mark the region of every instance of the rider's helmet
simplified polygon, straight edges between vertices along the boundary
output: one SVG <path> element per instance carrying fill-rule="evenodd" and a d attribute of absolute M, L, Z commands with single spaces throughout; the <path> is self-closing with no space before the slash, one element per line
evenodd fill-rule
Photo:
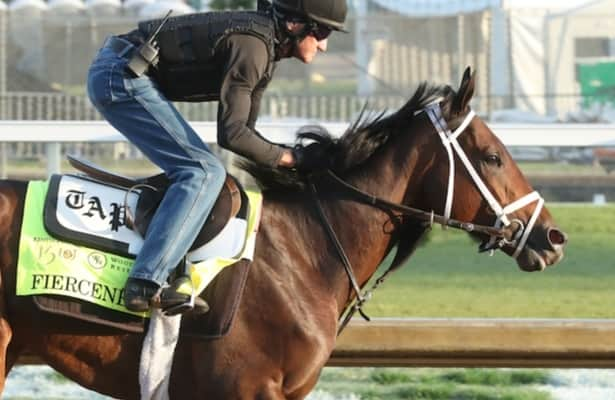
<path fill-rule="evenodd" d="M 293 18 L 306 21 L 327 28 L 331 30 L 344 31 L 344 24 L 347 12 L 347 7 L 346 0 L 273 0 L 273 7 L 276 13 L 282 16 L 286 19 Z"/>

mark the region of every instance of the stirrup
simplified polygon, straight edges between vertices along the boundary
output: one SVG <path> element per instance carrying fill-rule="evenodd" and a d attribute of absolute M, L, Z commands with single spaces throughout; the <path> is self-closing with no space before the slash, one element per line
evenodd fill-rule
<path fill-rule="evenodd" d="M 191 311 L 198 314 L 206 314 L 209 310 L 209 305 L 204 300 L 199 297 L 191 295 L 189 299 L 185 302 L 163 308 L 162 311 L 165 316 L 173 316 Z"/>
<path fill-rule="evenodd" d="M 209 306 L 204 300 L 196 296 L 190 277 L 186 275 L 183 275 L 176 279 L 168 286 L 163 289 L 160 294 L 160 301 L 159 306 L 162 310 L 163 314 L 167 316 L 172 316 L 187 312 L 187 311 L 194 310 L 199 313 L 205 313 L 209 311 Z"/>

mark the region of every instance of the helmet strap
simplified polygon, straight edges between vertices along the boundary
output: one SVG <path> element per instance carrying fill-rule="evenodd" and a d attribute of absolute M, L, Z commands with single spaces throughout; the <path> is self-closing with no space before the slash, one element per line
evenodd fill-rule
<path fill-rule="evenodd" d="M 277 27 L 278 32 L 277 36 L 278 46 L 282 48 L 290 48 L 292 50 L 297 47 L 300 42 L 310 34 L 313 28 L 309 22 L 301 22 L 306 25 L 300 32 L 294 32 L 288 29 L 287 22 L 293 22 L 288 20 L 287 17 L 281 14 L 274 8 L 273 17 L 275 24 Z"/>
<path fill-rule="evenodd" d="M 271 0 L 257 0 L 257 11 L 265 12 L 269 12 L 273 7 L 273 6 L 270 1 Z"/>

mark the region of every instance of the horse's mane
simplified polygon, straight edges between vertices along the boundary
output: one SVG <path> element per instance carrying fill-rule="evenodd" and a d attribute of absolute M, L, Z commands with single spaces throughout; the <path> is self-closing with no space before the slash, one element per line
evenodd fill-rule
<path fill-rule="evenodd" d="M 417 89 L 409 101 L 394 113 L 381 112 L 375 115 L 366 112 L 366 105 L 359 115 L 340 138 L 334 139 L 325 129 L 315 126 L 307 126 L 300 129 L 297 135 L 297 143 L 301 144 L 306 140 L 313 140 L 326 149 L 326 154 L 330 154 L 331 169 L 340 175 L 363 164 L 396 134 L 403 131 L 403 127 L 414 117 L 415 111 L 421 110 L 437 99 L 442 99 L 443 114 L 447 116 L 450 105 L 455 93 L 451 87 L 446 85 L 438 86 L 422 83 Z M 284 168 L 274 168 L 260 165 L 250 161 L 244 160 L 237 164 L 255 178 L 257 184 L 264 190 L 282 190 L 287 189 L 304 190 L 305 180 L 293 170 Z"/>

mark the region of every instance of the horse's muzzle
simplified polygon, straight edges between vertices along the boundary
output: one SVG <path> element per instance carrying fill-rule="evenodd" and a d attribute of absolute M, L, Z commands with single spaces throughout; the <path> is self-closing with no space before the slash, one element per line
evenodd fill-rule
<path fill-rule="evenodd" d="M 568 241 L 567 235 L 557 227 L 542 225 L 536 225 L 532 231 L 524 248 L 517 258 L 518 266 L 525 271 L 543 271 L 546 267 L 557 264 L 564 257 L 564 248 Z"/>

